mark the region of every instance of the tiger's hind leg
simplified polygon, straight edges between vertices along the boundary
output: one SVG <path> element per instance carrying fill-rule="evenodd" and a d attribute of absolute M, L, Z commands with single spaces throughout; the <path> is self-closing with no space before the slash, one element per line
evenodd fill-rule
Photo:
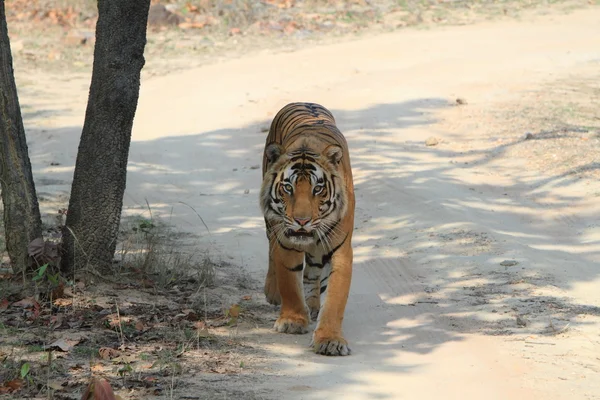
<path fill-rule="evenodd" d="M 305 258 L 305 266 L 303 279 L 304 287 L 304 293 L 307 305 L 309 309 L 311 320 L 316 321 L 318 316 L 321 304 L 320 297 L 321 297 L 322 289 L 321 282 L 323 265 L 319 262 L 315 261 L 317 258 L 306 253 Z"/>
<path fill-rule="evenodd" d="M 274 264 L 272 246 L 273 246 L 272 241 L 270 241 L 269 248 L 269 260 L 268 271 L 265 280 L 264 289 L 264 293 L 266 297 L 267 302 L 274 305 L 281 305 L 281 297 L 279 292 L 279 288 L 277 282 L 275 265 Z"/>

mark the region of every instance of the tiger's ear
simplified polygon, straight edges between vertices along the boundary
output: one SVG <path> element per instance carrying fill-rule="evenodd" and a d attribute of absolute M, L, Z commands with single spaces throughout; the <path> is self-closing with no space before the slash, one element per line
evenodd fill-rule
<path fill-rule="evenodd" d="M 265 152 L 267 159 L 269 164 L 271 164 L 278 160 L 280 157 L 285 151 L 284 147 L 281 145 L 277 143 L 272 143 L 266 147 Z"/>
<path fill-rule="evenodd" d="M 341 147 L 336 145 L 330 145 L 325 149 L 323 153 L 332 164 L 337 165 L 341 160 L 343 156 L 343 151 Z"/>

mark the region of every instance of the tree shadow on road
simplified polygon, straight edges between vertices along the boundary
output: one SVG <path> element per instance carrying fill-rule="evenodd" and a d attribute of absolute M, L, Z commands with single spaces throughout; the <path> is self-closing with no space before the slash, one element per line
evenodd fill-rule
<path fill-rule="evenodd" d="M 554 194 L 554 203 L 542 206 L 527 200 L 534 191 L 555 181 L 567 187 L 578 182 L 577 171 L 555 176 L 541 176 L 534 184 L 511 175 L 501 186 L 485 179 L 466 182 L 460 172 L 478 173 L 493 160 L 502 157 L 506 148 L 524 139 L 469 153 L 468 165 L 460 160 L 466 155 L 445 146 L 429 147 L 423 143 L 434 129 L 437 111 L 450 105 L 443 99 L 421 99 L 397 104 L 380 104 L 359 111 L 331 110 L 349 142 L 357 195 L 354 280 L 344 327 L 355 354 L 347 358 L 323 358 L 309 353 L 307 336 L 297 337 L 267 333 L 272 342 L 302 348 L 301 355 L 291 358 L 321 366 L 315 373 L 294 366 L 298 363 L 290 361 L 281 373 L 296 378 L 292 379 L 273 374 L 273 380 L 314 382 L 314 390 L 301 394 L 308 399 L 321 399 L 320 388 L 331 392 L 353 390 L 375 399 L 393 399 L 387 391 L 363 393 L 363 383 L 375 374 L 408 374 L 425 365 L 401 361 L 406 354 L 426 355 L 451 342 L 460 342 L 469 334 L 513 336 L 522 333 L 553 337 L 569 322 L 571 330 L 588 323 L 578 316 L 600 317 L 600 308 L 570 299 L 565 293 L 574 286 L 597 279 L 600 272 L 595 266 L 600 256 L 600 242 L 574 233 L 575 221 L 560 213 L 585 197 L 580 192 L 564 195 Z M 259 281 L 265 272 L 266 242 L 258 201 L 262 150 L 269 121 L 260 121 L 240 129 L 224 129 L 192 135 L 169 137 L 166 131 L 161 139 L 131 143 L 124 214 L 148 212 L 147 200 L 153 215 L 166 217 L 175 225 L 194 234 L 199 245 L 210 246 L 247 270 Z M 35 133 L 30 151 L 38 192 L 63 193 L 71 180 L 80 128 L 74 127 Z M 328 371 L 347 371 L 339 381 L 327 380 Z M 526 327 L 517 324 L 517 315 L 530 320 Z M 210 229 L 210 236 L 198 219 L 198 213 Z M 42 142 L 44 135 L 52 135 L 54 142 Z M 516 264 L 500 265 L 504 259 L 516 260 Z M 552 139 L 552 135 L 539 135 L 536 140 Z M 557 218 L 547 218 L 549 212 L 556 212 Z M 61 165 L 50 165 L 58 156 Z M 595 217 L 588 214 L 590 229 Z M 598 162 L 585 168 L 599 168 Z"/>

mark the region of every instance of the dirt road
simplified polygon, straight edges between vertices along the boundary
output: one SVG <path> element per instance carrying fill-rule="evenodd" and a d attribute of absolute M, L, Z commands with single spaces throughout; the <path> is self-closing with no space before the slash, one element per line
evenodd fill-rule
<path fill-rule="evenodd" d="M 524 157 L 511 156 L 511 149 L 540 143 L 523 139 L 526 132 L 539 133 L 533 119 L 527 130 L 518 130 L 512 119 L 523 120 L 537 106 L 559 81 L 591 76 L 587 86 L 598 88 L 600 60 L 600 9 L 594 8 L 569 14 L 541 16 L 518 22 L 500 22 L 430 30 L 411 30 L 290 53 L 255 55 L 144 81 L 142 87 L 130 156 L 125 212 L 138 214 L 148 200 L 155 215 L 163 215 L 183 230 L 199 235 L 199 243 L 216 256 L 247 269 L 254 278 L 262 280 L 266 270 L 266 239 L 257 200 L 264 133 L 276 111 L 289 101 L 314 101 L 331 109 L 349 141 L 357 193 L 354 276 L 344 327 L 354 355 L 342 358 L 317 357 L 308 350 L 309 336 L 277 335 L 264 326 L 244 333 L 246 340 L 267 355 L 261 379 L 232 378 L 221 385 L 242 388 L 246 395 L 229 394 L 230 398 L 341 399 L 600 399 L 600 276 L 599 180 L 597 158 L 578 174 L 555 175 L 550 169 L 532 167 Z M 57 192 L 69 188 L 87 87 L 70 82 L 61 87 L 64 95 L 50 106 L 60 110 L 49 116 L 27 118 L 38 191 Z M 590 149 L 600 148 L 598 123 L 579 130 Z M 541 95 L 522 110 L 509 108 L 537 90 Z M 24 102 L 38 109 L 44 100 L 24 91 Z M 210 229 L 210 236 L 188 205 L 199 212 Z M 435 147 L 424 144 L 432 135 L 440 141 Z M 466 104 L 457 105 L 455 98 L 466 99 Z M 57 160 L 61 167 L 47 166 Z"/>

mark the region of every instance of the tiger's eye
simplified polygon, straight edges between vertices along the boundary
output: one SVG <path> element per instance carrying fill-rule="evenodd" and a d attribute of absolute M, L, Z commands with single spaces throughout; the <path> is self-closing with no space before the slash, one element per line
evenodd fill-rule
<path fill-rule="evenodd" d="M 318 195 L 323 192 L 324 187 L 321 185 L 317 186 L 316 186 L 313 191 L 314 195 Z"/>
<path fill-rule="evenodd" d="M 293 189 L 293 187 L 289 184 L 285 184 L 283 187 L 286 192 L 291 194 Z"/>

